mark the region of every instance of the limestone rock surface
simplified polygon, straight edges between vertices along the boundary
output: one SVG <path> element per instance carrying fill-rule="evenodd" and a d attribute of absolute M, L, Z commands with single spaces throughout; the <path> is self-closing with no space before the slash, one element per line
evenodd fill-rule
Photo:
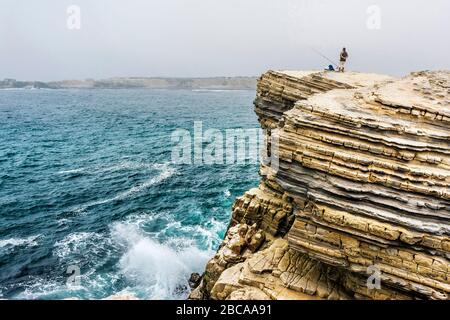
<path fill-rule="evenodd" d="M 258 80 L 255 108 L 261 127 L 267 131 L 268 140 L 275 141 L 277 154 L 268 154 L 260 169 L 261 184 L 235 200 L 228 232 L 216 256 L 208 263 L 202 282 L 193 295 L 197 298 L 234 299 L 450 299 L 450 71 L 430 71 L 416 72 L 399 79 L 375 74 L 325 72 L 269 71 Z M 372 270 L 376 270 L 380 286 L 374 287 L 369 284 Z"/>

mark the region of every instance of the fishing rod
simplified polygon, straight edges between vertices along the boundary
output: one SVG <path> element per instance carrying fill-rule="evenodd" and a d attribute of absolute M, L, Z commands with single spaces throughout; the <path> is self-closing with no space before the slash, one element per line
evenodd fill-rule
<path fill-rule="evenodd" d="M 320 52 L 314 48 L 312 47 L 308 47 L 311 49 L 316 53 L 325 59 L 330 62 L 336 67 L 338 67 L 338 64 L 337 64 L 332 60 L 327 57 Z"/>

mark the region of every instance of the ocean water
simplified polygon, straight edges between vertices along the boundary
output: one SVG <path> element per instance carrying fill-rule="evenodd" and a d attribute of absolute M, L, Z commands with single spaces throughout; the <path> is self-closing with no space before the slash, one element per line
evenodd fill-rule
<path fill-rule="evenodd" d="M 188 295 L 187 280 L 192 272 L 203 272 L 206 263 L 220 243 L 228 223 L 234 198 L 258 184 L 258 167 L 256 163 L 213 165 L 174 164 L 171 160 L 172 143 L 170 138 L 173 131 L 182 128 L 193 131 L 193 121 L 203 121 L 203 129 L 259 128 L 252 106 L 254 91 L 229 91 L 149 90 L 131 89 L 127 90 L 0 90 L 0 299 L 61 299 L 66 298 L 99 299 L 118 294 L 132 294 L 141 299 L 183 299 Z"/>

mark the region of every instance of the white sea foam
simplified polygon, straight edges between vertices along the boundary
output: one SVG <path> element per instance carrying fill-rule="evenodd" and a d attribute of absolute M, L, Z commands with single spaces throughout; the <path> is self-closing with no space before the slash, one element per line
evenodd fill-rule
<path fill-rule="evenodd" d="M 132 161 L 122 161 L 122 162 L 115 164 L 107 166 L 100 166 L 88 167 L 90 168 L 85 167 L 63 170 L 59 171 L 58 174 L 71 174 L 80 173 L 95 174 L 108 172 L 109 173 L 120 171 L 129 170 L 143 170 L 158 169 L 167 164 L 155 164 L 142 162 Z"/>
<path fill-rule="evenodd" d="M 62 219 L 58 219 L 58 226 L 62 226 L 70 223 L 71 221 L 72 223 L 72 220 L 67 218 L 60 218 Z"/>
<path fill-rule="evenodd" d="M 185 243 L 191 245 L 195 245 L 195 241 L 199 242 L 209 250 L 216 250 L 218 245 L 222 239 L 221 235 L 225 230 L 227 226 L 225 223 L 213 218 L 204 224 L 183 225 L 182 221 L 176 220 L 175 216 L 165 212 L 155 213 L 132 216 L 124 222 L 130 224 L 141 227 L 143 224 L 148 223 L 156 219 L 163 219 L 165 223 L 165 227 L 158 232 L 150 233 L 156 238 L 168 238 L 165 244 L 178 248 L 179 243 Z M 174 238 L 169 236 L 175 233 L 181 236 Z M 183 235 L 189 236 L 189 239 L 182 236 Z"/>
<path fill-rule="evenodd" d="M 50 295 L 59 293 L 68 289 L 62 287 L 59 283 L 52 281 L 48 281 L 38 277 L 37 277 L 27 282 L 19 282 L 15 285 L 25 289 L 13 298 L 15 299 L 24 300 L 29 300 L 40 299 L 46 295 Z"/>
<path fill-rule="evenodd" d="M 215 250 L 218 243 L 220 243 L 221 239 L 219 236 L 220 233 L 224 231 L 226 227 L 224 223 L 214 219 L 213 219 L 205 226 L 200 225 L 190 226 L 186 226 L 179 228 L 187 234 L 196 234 L 201 236 L 203 242 L 209 250 Z"/>
<path fill-rule="evenodd" d="M 25 281 L 15 284 L 25 289 L 13 298 L 18 299 L 53 299 L 63 297 L 71 298 L 94 299 L 102 298 L 99 294 L 108 295 L 111 284 L 119 280 L 120 276 L 112 272 L 105 274 L 97 271 L 96 266 L 103 264 L 103 261 L 98 260 L 99 253 L 109 249 L 111 242 L 110 238 L 100 234 L 91 232 L 80 232 L 70 234 L 55 244 L 53 254 L 57 256 L 65 262 L 60 269 L 63 273 L 53 277 L 39 276 L 32 276 Z M 69 265 L 80 265 L 80 259 L 87 260 L 94 263 L 91 267 L 86 268 L 86 263 L 82 272 L 79 277 L 80 285 L 67 285 L 66 281 L 69 274 L 64 273 L 68 269 L 62 269 Z M 110 254 L 106 254 L 106 259 L 110 259 Z"/>
<path fill-rule="evenodd" d="M 103 247 L 106 240 L 102 235 L 92 232 L 77 232 L 68 235 L 61 240 L 55 243 L 53 253 L 60 258 L 64 259 L 74 254 L 83 255 L 89 250 L 90 253 L 96 253 L 102 250 Z"/>
<path fill-rule="evenodd" d="M 163 181 L 172 176 L 175 172 L 175 168 L 169 167 L 166 163 L 161 165 L 153 165 L 156 169 L 160 170 L 160 174 L 150 179 L 139 185 L 135 186 L 124 192 L 120 193 L 109 201 L 121 200 L 128 197 L 134 193 L 138 193 L 150 187 Z"/>
<path fill-rule="evenodd" d="M 20 282 L 16 284 L 19 288 L 20 287 L 25 289 L 13 298 L 16 299 L 23 300 L 46 299 L 53 299 L 62 297 L 88 299 L 94 299 L 103 298 L 98 296 L 99 293 L 105 292 L 105 296 L 107 295 L 108 289 L 114 281 L 118 281 L 118 276 L 111 274 L 106 275 L 98 273 L 93 269 L 80 274 L 80 285 L 74 286 L 68 286 L 65 281 L 68 278 L 62 277 L 49 278 L 47 277 L 32 277 L 25 282 Z"/>
<path fill-rule="evenodd" d="M 113 172 L 125 170 L 141 170 L 158 168 L 159 167 L 164 166 L 164 164 L 154 164 L 142 162 L 128 161 L 124 161 L 117 164 L 107 167 L 100 168 L 98 171 L 107 172 Z"/>
<path fill-rule="evenodd" d="M 144 235 L 136 225 L 122 223 L 118 223 L 113 226 L 111 231 L 113 240 L 119 243 L 125 248 L 125 252 L 120 260 L 119 265 L 122 274 L 137 287 L 139 291 L 143 291 L 151 299 L 179 299 L 186 298 L 187 294 L 187 280 L 192 272 L 201 272 L 208 259 L 212 256 L 213 251 L 203 251 L 194 246 L 192 242 L 182 238 L 172 238 L 170 242 L 162 244 Z"/>
<path fill-rule="evenodd" d="M 125 191 L 119 193 L 112 197 L 98 200 L 92 201 L 73 209 L 73 213 L 80 214 L 86 213 L 87 208 L 108 203 L 119 200 L 123 200 L 129 197 L 134 194 L 139 193 L 145 190 L 154 185 L 158 184 L 174 175 L 176 173 L 176 169 L 171 167 L 167 164 L 154 164 L 150 166 L 155 169 L 161 171 L 158 175 L 151 178 L 146 181 L 131 188 Z"/>
<path fill-rule="evenodd" d="M 59 171 L 58 174 L 70 174 L 81 173 L 87 170 L 84 168 L 79 168 L 77 169 L 72 169 Z"/>
<path fill-rule="evenodd" d="M 225 197 L 229 198 L 231 195 L 231 193 L 228 189 L 224 191 L 224 193 Z"/>
<path fill-rule="evenodd" d="M 11 247 L 20 246 L 25 246 L 32 247 L 38 245 L 37 239 L 41 236 L 39 235 L 34 235 L 36 236 L 32 236 L 25 238 L 12 238 L 0 240 L 0 248 L 2 248 L 8 246 L 13 246 Z"/>
<path fill-rule="evenodd" d="M 67 287 L 60 278 L 52 280 L 37 277 L 30 282 L 24 283 L 26 290 L 15 298 L 28 299 L 44 298 L 54 296 L 68 296 L 90 298 L 98 298 L 97 294 L 112 295 L 109 291 L 112 282 L 125 278 L 128 282 L 123 291 L 146 299 L 185 299 L 188 294 L 188 286 L 187 282 L 192 272 L 202 272 L 209 258 L 213 256 L 212 244 L 208 250 L 202 250 L 197 247 L 197 241 L 190 236 L 196 234 L 205 238 L 202 243 L 208 239 L 212 242 L 218 241 L 218 232 L 223 231 L 224 223 L 213 219 L 205 225 L 184 226 L 176 221 L 174 216 L 167 212 L 133 214 L 120 222 L 116 222 L 111 225 L 109 234 L 103 234 L 92 232 L 77 232 L 68 235 L 54 245 L 54 254 L 64 261 L 77 264 L 79 259 L 97 259 L 100 252 L 113 248 L 122 252 L 117 265 L 119 272 L 114 274 L 98 274 L 95 266 L 83 272 L 80 287 Z M 158 233 L 146 233 L 141 229 L 146 223 L 150 223 L 156 219 L 164 219 L 171 228 L 176 228 L 181 236 L 170 237 L 162 243 L 157 241 Z"/>
<path fill-rule="evenodd" d="M 123 222 L 120 223 L 125 224 L 127 224 L 134 225 L 140 228 L 144 225 L 144 224 L 149 223 L 158 218 L 162 216 L 164 214 L 160 213 L 159 214 L 152 212 L 148 212 L 150 213 L 144 213 L 134 214 L 127 216 Z"/>

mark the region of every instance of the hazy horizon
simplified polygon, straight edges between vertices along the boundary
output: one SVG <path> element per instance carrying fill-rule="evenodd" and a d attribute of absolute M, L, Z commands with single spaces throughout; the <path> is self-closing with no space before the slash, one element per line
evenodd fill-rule
<path fill-rule="evenodd" d="M 316 53 L 314 48 L 336 62 L 342 45 L 349 50 L 348 70 L 403 75 L 412 71 L 430 69 L 450 69 L 450 44 L 448 40 L 450 0 L 410 0 L 406 1 L 370 0 L 229 0 L 225 1 L 197 0 L 131 0 L 127 2 L 116 0 L 44 0 L 33 2 L 22 0 L 0 0 L 2 4 L 0 15 L 0 79 L 9 78 L 25 81 L 46 81 L 100 79 L 119 77 L 160 77 L 173 78 L 229 76 L 258 76 L 268 69 L 286 69 L 299 70 L 322 69 L 330 63 Z M 67 10 L 73 4 L 80 8 L 80 29 L 69 29 L 67 23 L 71 15 Z"/>
<path fill-rule="evenodd" d="M 126 76 L 116 76 L 101 78 L 94 78 L 90 77 L 84 78 L 69 78 L 54 80 L 29 79 L 19 79 L 8 77 L 0 78 L 0 81 L 6 80 L 10 80 L 12 79 L 17 81 L 30 82 L 36 81 L 37 82 L 44 82 L 48 83 L 52 82 L 75 81 L 97 81 L 117 79 L 203 79 L 226 78 L 257 78 L 261 76 L 260 74 L 258 75 L 246 75 L 224 76 L 219 75 L 203 76 L 191 76 L 193 77 L 187 76 L 132 76 L 134 75 Z"/>

